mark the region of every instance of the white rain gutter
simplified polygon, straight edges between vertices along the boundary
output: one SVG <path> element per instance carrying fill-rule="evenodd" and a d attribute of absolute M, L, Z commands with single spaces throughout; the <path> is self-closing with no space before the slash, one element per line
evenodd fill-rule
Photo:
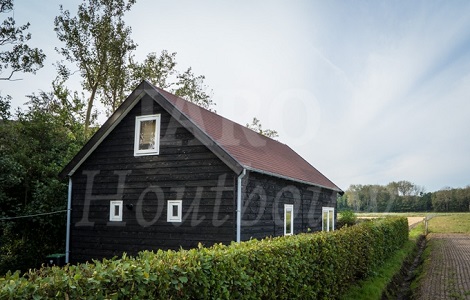
<path fill-rule="evenodd" d="M 65 263 L 69 263 L 70 242 L 70 232 L 71 212 L 71 207 L 72 187 L 72 179 L 70 176 L 69 178 L 68 192 L 67 207 L 67 215 L 66 234 L 66 248 L 65 259 Z"/>
<path fill-rule="evenodd" d="M 236 222 L 237 226 L 236 231 L 237 229 L 236 236 L 236 242 L 240 242 L 241 240 L 241 216 L 242 202 L 241 189 L 242 179 L 246 174 L 246 169 L 244 168 L 242 172 L 238 177 L 237 182 L 237 220 Z"/>

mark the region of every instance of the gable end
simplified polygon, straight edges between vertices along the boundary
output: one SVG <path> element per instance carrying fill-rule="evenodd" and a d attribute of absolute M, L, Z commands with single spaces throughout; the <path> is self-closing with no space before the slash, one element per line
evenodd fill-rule
<path fill-rule="evenodd" d="M 67 176 L 72 176 L 79 167 L 110 133 L 145 95 L 149 96 L 191 133 L 206 146 L 231 169 L 238 175 L 243 171 L 243 166 L 221 147 L 216 141 L 211 138 L 182 112 L 169 101 L 150 84 L 144 80 L 131 94 L 90 139 L 78 153 L 64 168 L 59 174 L 59 177 L 64 178 Z"/>
<path fill-rule="evenodd" d="M 112 115 L 107 120 L 72 159 L 63 169 L 59 174 L 60 179 L 68 176 L 72 176 L 74 173 L 87 158 L 120 122 L 127 114 L 140 100 L 145 95 L 143 83 L 141 83 Z"/>

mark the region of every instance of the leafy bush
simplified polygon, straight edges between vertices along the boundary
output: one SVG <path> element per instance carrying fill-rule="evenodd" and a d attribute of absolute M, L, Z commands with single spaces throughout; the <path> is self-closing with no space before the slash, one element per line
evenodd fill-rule
<path fill-rule="evenodd" d="M 31 271 L 22 276 L 17 272 L 0 279 L 0 299 L 41 299 L 50 298 L 75 299 L 81 298 L 94 299 L 205 299 L 209 298 L 226 299 L 266 299 L 270 298 L 327 299 L 336 298 L 349 286 L 358 280 L 364 278 L 402 246 L 408 238 L 408 225 L 405 218 L 387 218 L 328 233 L 304 234 L 284 237 L 270 238 L 259 241 L 253 240 L 241 243 L 233 243 L 229 246 L 217 245 L 208 248 L 174 251 L 141 252 L 135 259 L 124 255 L 119 259 L 112 259 L 77 265 L 68 265 L 62 268 L 54 267 Z"/>
<path fill-rule="evenodd" d="M 339 216 L 337 222 L 337 228 L 339 229 L 345 226 L 350 226 L 355 225 L 357 221 L 357 217 L 353 210 L 345 210 L 341 212 L 340 211 Z"/>

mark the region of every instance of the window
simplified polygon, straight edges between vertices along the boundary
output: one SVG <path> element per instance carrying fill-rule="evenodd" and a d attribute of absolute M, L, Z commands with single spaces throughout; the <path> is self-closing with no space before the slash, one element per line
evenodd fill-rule
<path fill-rule="evenodd" d="M 136 117 L 135 130 L 134 156 L 149 155 L 158 155 L 159 153 L 160 122 L 160 113 L 155 115 L 140 116 Z"/>
<path fill-rule="evenodd" d="M 182 200 L 168 200 L 167 223 L 168 222 L 182 222 Z"/>
<path fill-rule="evenodd" d="M 325 231 L 333 231 L 334 229 L 334 208 L 332 207 L 323 207 L 322 210 L 322 230 Z"/>
<path fill-rule="evenodd" d="M 292 204 L 285 204 L 284 207 L 284 235 L 292 235 L 294 231 L 293 229 L 294 223 L 294 213 L 293 211 L 294 209 Z"/>
<path fill-rule="evenodd" d="M 122 221 L 123 207 L 123 201 L 121 200 L 116 200 L 114 201 L 110 201 L 110 215 L 109 220 L 112 221 Z"/>

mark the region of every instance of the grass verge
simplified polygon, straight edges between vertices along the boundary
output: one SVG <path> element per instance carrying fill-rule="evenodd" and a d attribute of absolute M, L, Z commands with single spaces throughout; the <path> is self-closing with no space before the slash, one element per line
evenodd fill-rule
<path fill-rule="evenodd" d="M 426 274 L 425 270 L 427 270 L 430 262 L 430 258 L 432 246 L 432 243 L 437 241 L 428 241 L 428 242 L 425 249 L 424 250 L 421 258 L 422 262 L 419 267 L 415 270 L 416 277 L 411 284 L 410 289 L 414 299 L 416 299 L 420 298 L 420 292 L 421 294 L 420 287 L 424 278 L 425 278 Z"/>
<path fill-rule="evenodd" d="M 404 261 L 414 252 L 418 238 L 424 231 L 423 223 L 410 230 L 409 241 L 377 270 L 373 276 L 361 281 L 346 292 L 340 299 L 345 300 L 353 300 L 362 299 L 366 300 L 370 299 L 372 300 L 381 299 L 383 292 L 391 281 L 395 274 L 399 273 Z"/>

